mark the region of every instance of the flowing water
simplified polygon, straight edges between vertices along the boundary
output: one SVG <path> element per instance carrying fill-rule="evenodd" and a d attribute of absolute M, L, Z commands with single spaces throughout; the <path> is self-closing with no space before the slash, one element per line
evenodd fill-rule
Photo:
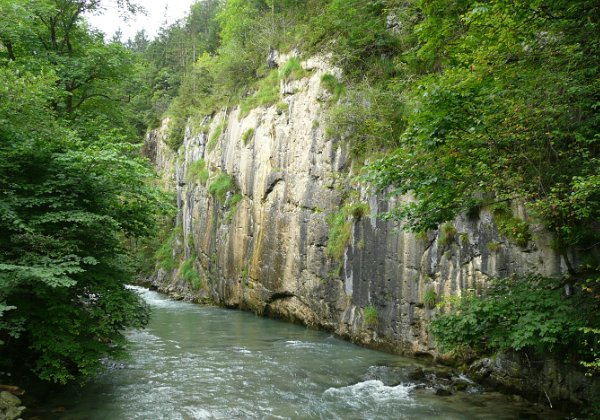
<path fill-rule="evenodd" d="M 497 394 L 482 393 L 473 387 L 452 396 L 442 397 L 408 379 L 408 372 L 419 366 L 417 361 L 359 347 L 324 332 L 307 329 L 297 325 L 261 318 L 249 313 L 173 301 L 154 292 L 138 288 L 153 309 L 152 319 L 147 329 L 127 333 L 131 344 L 131 358 L 125 362 L 109 363 L 107 371 L 83 388 L 72 389 L 52 399 L 36 417 L 43 419 L 351 419 L 493 419 L 536 418 L 536 408 Z M 396 376 L 395 383 L 385 383 L 391 372 Z"/>

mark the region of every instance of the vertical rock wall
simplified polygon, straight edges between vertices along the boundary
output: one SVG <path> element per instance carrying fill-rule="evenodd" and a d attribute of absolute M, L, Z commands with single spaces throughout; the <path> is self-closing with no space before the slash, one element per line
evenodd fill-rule
<path fill-rule="evenodd" d="M 161 289 L 183 292 L 190 296 L 326 329 L 359 343 L 398 353 L 436 353 L 427 332 L 427 323 L 437 310 L 431 298 L 479 292 L 490 277 L 535 271 L 548 275 L 560 273 L 564 268 L 541 230 L 532 232 L 534 239 L 525 248 L 513 245 L 498 233 L 491 214 L 484 209 L 476 215 L 456 219 L 447 235 L 435 230 L 421 237 L 403 231 L 397 223 L 378 219 L 375 214 L 388 210 L 394 203 L 368 192 L 364 186 L 351 186 L 351 163 L 344 144 L 324 136 L 324 117 L 330 96 L 320 85 L 322 74 L 340 74 L 319 57 L 301 63 L 309 75 L 299 81 L 281 82 L 280 104 L 257 108 L 241 118 L 239 108 L 224 110 L 194 126 L 202 126 L 198 133 L 186 130 L 184 143 L 176 156 L 162 141 L 166 127 L 149 134 L 146 149 L 163 175 L 163 179 L 177 190 L 178 218 L 183 234 L 178 246 L 181 260 L 193 258 L 201 279 L 201 288 L 187 284 L 175 271 L 169 274 L 160 269 L 154 280 Z M 330 230 L 327 217 L 340 211 L 351 191 L 369 204 L 370 214 L 347 218 L 351 225 L 351 238 L 341 259 L 333 259 L 326 251 Z M 224 200 L 219 200 L 208 190 L 221 173 L 234 178 L 235 189 L 227 193 Z M 190 165 L 201 159 L 205 162 L 211 178 L 205 183 L 189 174 Z M 234 194 L 241 194 L 241 201 L 234 206 Z"/>

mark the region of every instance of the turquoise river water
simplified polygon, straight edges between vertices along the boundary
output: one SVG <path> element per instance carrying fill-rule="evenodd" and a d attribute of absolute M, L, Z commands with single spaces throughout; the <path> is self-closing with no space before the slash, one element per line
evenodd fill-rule
<path fill-rule="evenodd" d="M 128 332 L 132 355 L 128 361 L 107 363 L 107 370 L 87 386 L 74 388 L 47 401 L 44 407 L 35 414 L 38 419 L 330 419 L 490 419 L 547 418 L 541 409 L 499 394 L 483 392 L 474 386 L 451 396 L 436 396 L 432 390 L 408 379 L 410 370 L 431 368 L 418 361 L 363 348 L 339 339 L 328 333 L 309 329 L 296 325 L 258 317 L 250 313 L 173 301 L 157 293 L 136 287 L 154 310 L 148 329 Z M 396 379 L 390 383 L 389 378 L 395 375 Z"/>

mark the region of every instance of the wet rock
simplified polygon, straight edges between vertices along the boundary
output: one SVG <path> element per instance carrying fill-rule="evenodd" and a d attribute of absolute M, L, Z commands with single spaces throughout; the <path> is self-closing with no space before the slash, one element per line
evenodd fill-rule
<path fill-rule="evenodd" d="M 462 381 L 457 381 L 452 383 L 452 388 L 456 391 L 466 391 L 469 387 L 470 386 L 468 382 Z"/>
<path fill-rule="evenodd" d="M 0 391 L 0 409 L 6 409 L 10 407 L 17 406 L 21 405 L 21 400 L 16 396 L 6 391 L 2 391 L 1 393 Z"/>
<path fill-rule="evenodd" d="M 444 387 L 438 387 L 437 389 L 436 387 L 434 394 L 437 396 L 451 396 L 452 394 L 452 393 L 448 388 Z"/>
<path fill-rule="evenodd" d="M 418 367 L 414 368 L 412 368 L 407 372 L 408 379 L 415 381 L 421 380 L 425 379 L 425 373 L 423 369 Z"/>
<path fill-rule="evenodd" d="M 586 378 L 584 373 L 579 366 L 573 365 L 561 364 L 551 359 L 533 360 L 523 353 L 501 353 L 492 358 L 487 358 L 476 361 L 468 368 L 468 376 L 488 390 L 497 390 L 507 394 L 513 394 L 555 409 L 574 410 L 588 406 L 594 402 L 600 394 L 600 378 Z"/>
<path fill-rule="evenodd" d="M 468 374 L 474 381 L 478 382 L 482 382 L 486 378 L 492 373 L 492 362 L 488 357 L 483 359 L 479 360 L 474 363 L 469 367 Z"/>
<path fill-rule="evenodd" d="M 372 366 L 364 376 L 361 380 L 378 380 L 382 382 L 385 386 L 396 386 L 405 382 L 406 382 L 406 377 L 404 369 L 396 367 L 384 366 Z"/>
<path fill-rule="evenodd" d="M 21 405 L 21 400 L 14 395 L 6 391 L 2 391 L 0 394 L 0 420 L 15 420 L 19 418 L 22 413 L 25 409 L 25 407 Z"/>

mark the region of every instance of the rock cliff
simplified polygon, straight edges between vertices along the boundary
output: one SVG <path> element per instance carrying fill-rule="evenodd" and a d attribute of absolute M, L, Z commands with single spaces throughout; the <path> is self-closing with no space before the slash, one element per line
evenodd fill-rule
<path fill-rule="evenodd" d="M 566 269 L 541 228 L 530 227 L 531 240 L 524 246 L 516 245 L 500 234 L 492 212 L 483 208 L 423 235 L 405 232 L 397 222 L 382 220 L 377 215 L 391 208 L 394 202 L 354 181 L 355 170 L 344 142 L 324 134 L 324 121 L 331 95 L 320 85 L 323 74 L 340 75 L 324 58 L 312 58 L 301 63 L 308 76 L 298 80 L 280 82 L 280 101 L 277 105 L 256 108 L 243 116 L 239 107 L 223 110 L 201 121 L 189 121 L 182 147 L 175 154 L 163 143 L 169 120 L 147 136 L 146 151 L 159 170 L 165 183 L 176 189 L 178 212 L 173 257 L 184 264 L 172 271 L 159 270 L 152 280 L 159 289 L 193 300 L 250 310 L 259 314 L 326 329 L 360 344 L 396 353 L 437 355 L 435 345 L 427 331 L 428 322 L 438 309 L 436 305 L 443 297 L 479 293 L 491 277 L 530 272 L 556 276 Z M 332 221 L 337 216 L 342 222 L 338 256 L 328 250 L 328 242 L 333 240 Z M 197 273 L 197 281 L 190 281 L 182 271 L 183 265 Z M 513 212 L 526 217 L 522 209 L 512 208 Z"/>
<path fill-rule="evenodd" d="M 436 311 L 435 302 L 445 296 L 479 292 L 490 277 L 535 271 L 550 276 L 564 270 L 559 255 L 549 247 L 548 239 L 540 228 L 525 247 L 512 244 L 499 233 L 492 214 L 484 209 L 421 236 L 405 232 L 397 222 L 381 220 L 377 215 L 391 208 L 393 201 L 369 192 L 368 188 L 353 181 L 353 166 L 344 143 L 325 135 L 323 119 L 328 107 L 330 94 L 321 87 L 320 79 L 325 73 L 339 75 L 339 71 L 320 58 L 312 58 L 301 63 L 308 76 L 299 80 L 281 81 L 279 105 L 256 108 L 241 116 L 239 107 L 221 111 L 203 121 L 190 122 L 196 133 L 188 126 L 182 146 L 176 155 L 162 142 L 169 122 L 148 135 L 146 150 L 162 174 L 164 182 L 177 190 L 178 218 L 182 234 L 175 251 L 183 261 L 193 258 L 202 283 L 194 288 L 181 279 L 177 272 L 160 271 L 155 280 L 165 288 L 178 289 L 199 299 L 208 299 L 222 305 L 249 309 L 260 313 L 327 329 L 356 342 L 403 353 L 434 353 L 435 349 L 427 332 L 427 322 Z M 338 259 L 327 252 L 331 218 L 349 203 L 363 203 L 360 212 L 348 212 L 345 225 L 350 234 Z M 204 178 L 191 168 L 200 161 L 205 172 Z M 231 182 L 219 193 L 218 182 Z"/>

